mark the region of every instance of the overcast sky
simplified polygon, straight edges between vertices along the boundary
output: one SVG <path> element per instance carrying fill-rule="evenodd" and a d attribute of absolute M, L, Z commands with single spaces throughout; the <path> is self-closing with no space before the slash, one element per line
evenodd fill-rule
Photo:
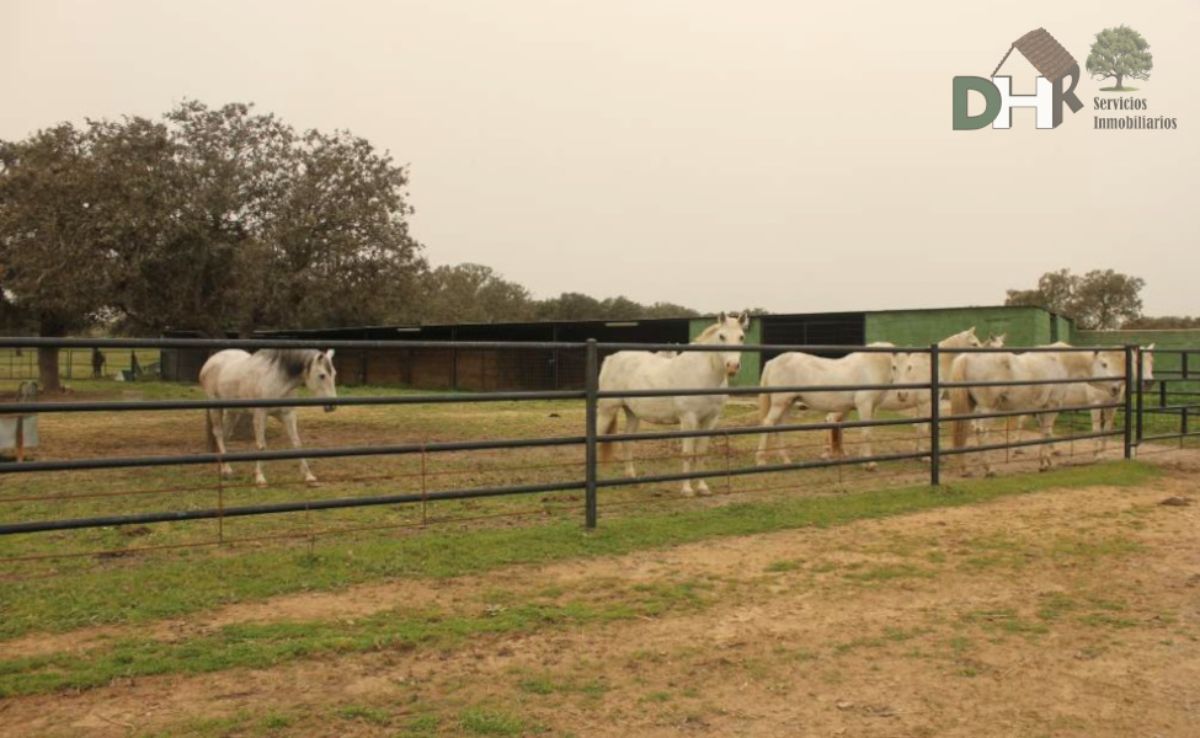
<path fill-rule="evenodd" d="M 384 2 L 76 2 L 0 0 L 0 138 L 15 139 L 54 122 L 130 114 L 157 116 L 187 97 L 216 105 L 247 100 L 301 128 L 349 128 L 410 165 L 414 231 L 432 263 L 486 263 L 545 297 L 567 290 L 716 309 L 761 305 L 777 312 L 1000 304 L 1006 287 L 1030 287 L 1044 270 L 1111 268 L 1145 277 L 1147 313 L 1200 314 L 1197 208 L 1200 189 L 1200 2 L 1164 1 L 833 3 L 625 0 L 552 0 Z M 1012 130 L 951 131 L 951 78 L 958 73 L 987 76 L 1016 37 L 1043 25 L 1083 64 L 1095 32 L 1124 22 L 1138 29 L 1151 44 L 1155 65 L 1150 81 L 1133 83 L 1149 104 L 1147 114 L 1177 117 L 1176 131 L 1093 131 L 1091 101 L 1103 83 L 1084 78 L 1077 90 L 1087 107 L 1053 131 L 1034 131 L 1031 111 L 1017 111 Z M 1004 68 L 1018 92 L 1033 92 L 1032 68 L 1014 53 Z"/>

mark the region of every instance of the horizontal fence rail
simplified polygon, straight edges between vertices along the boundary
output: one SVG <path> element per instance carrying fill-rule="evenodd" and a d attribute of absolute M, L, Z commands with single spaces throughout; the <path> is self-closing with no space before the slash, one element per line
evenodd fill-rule
<path fill-rule="evenodd" d="M 793 345 L 725 345 L 565 342 L 255 339 L 120 339 L 15 337 L 0 339 L 0 349 L 319 349 L 378 350 L 417 349 L 501 351 L 581 351 L 584 355 L 584 388 L 579 390 L 444 392 L 392 395 L 256 399 L 19 401 L 0 403 L 0 415 L 23 416 L 34 414 L 277 410 L 308 407 L 372 407 L 542 401 L 582 401 L 585 412 L 584 432 L 572 435 L 265 450 L 0 462 L 0 481 L 34 473 L 196 466 L 268 461 L 418 455 L 436 454 L 545 448 L 583 447 L 583 476 L 545 483 L 482 486 L 388 494 L 33 521 L 0 521 L 0 535 L 266 515 L 569 491 L 584 491 L 584 520 L 589 529 L 597 524 L 599 491 L 627 486 L 738 477 L 862 464 L 930 459 L 929 482 L 939 484 L 944 458 L 1061 443 L 1068 438 L 1017 439 L 947 448 L 941 436 L 947 425 L 972 424 L 1027 415 L 1123 411 L 1121 427 L 1070 435 L 1071 442 L 1122 437 L 1126 459 L 1143 442 L 1186 439 L 1200 434 L 1189 429 L 1189 413 L 1200 407 L 1185 400 L 1200 393 L 1171 387 L 1191 382 L 1187 357 L 1200 349 L 1142 349 L 1135 346 L 1077 347 L 989 347 Z M 684 387 L 665 389 L 603 389 L 599 382 L 601 357 L 616 351 L 847 354 L 916 354 L 930 357 L 927 381 L 761 386 Z M 731 438 L 769 433 L 827 432 L 900 426 L 926 427 L 927 450 L 735 467 L 613 478 L 599 477 L 599 444 Z M 770 394 L 819 395 L 866 392 L 887 393 L 909 389 L 929 412 L 908 417 L 699 428 L 599 435 L 596 409 L 605 401 L 646 398 L 733 397 Z M 1119 375 L 1039 379 L 949 381 L 939 359 L 975 353 L 1073 353 L 1098 351 L 1121 352 L 1124 365 Z M 940 400 L 947 391 L 1058 385 L 1088 385 L 1106 394 L 1102 402 L 1027 408 L 1003 408 L 987 412 L 943 413 Z M 1146 432 L 1145 417 L 1156 415 L 1179 418 L 1178 433 Z M 1147 357 L 1159 354 L 1179 356 L 1180 368 L 1149 373 Z M 1158 404 L 1146 403 L 1151 386 L 1158 382 Z"/>

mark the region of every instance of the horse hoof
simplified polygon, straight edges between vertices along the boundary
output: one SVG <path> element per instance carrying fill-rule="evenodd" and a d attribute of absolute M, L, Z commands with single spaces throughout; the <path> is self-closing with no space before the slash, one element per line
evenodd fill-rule
<path fill-rule="evenodd" d="M 628 478 L 633 479 L 637 477 L 637 471 L 630 469 L 625 471 L 625 476 Z"/>
<path fill-rule="evenodd" d="M 683 497 L 690 498 L 695 497 L 696 493 L 692 488 L 688 487 L 689 488 L 683 488 L 681 492 Z"/>
<path fill-rule="evenodd" d="M 877 462 L 869 462 L 865 464 L 863 468 L 867 471 L 876 471 L 878 467 Z"/>
<path fill-rule="evenodd" d="M 701 496 L 711 496 L 712 492 L 707 485 L 702 484 L 697 487 L 697 493 Z"/>
<path fill-rule="evenodd" d="M 320 482 L 315 477 L 305 478 L 305 484 L 309 487 L 320 487 Z"/>
<path fill-rule="evenodd" d="M 265 488 L 268 486 L 265 478 L 258 478 L 255 482 L 256 486 L 260 488 Z"/>
<path fill-rule="evenodd" d="M 226 467 L 221 469 L 221 476 L 228 479 L 234 477 L 234 470 L 230 467 Z"/>

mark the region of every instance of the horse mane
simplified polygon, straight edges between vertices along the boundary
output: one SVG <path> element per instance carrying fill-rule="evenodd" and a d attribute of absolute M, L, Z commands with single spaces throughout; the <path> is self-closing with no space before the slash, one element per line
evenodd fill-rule
<path fill-rule="evenodd" d="M 256 352 L 255 356 L 259 356 L 277 371 L 290 379 L 296 379 L 302 377 L 308 364 L 321 352 L 314 349 L 264 349 Z"/>
<path fill-rule="evenodd" d="M 704 343 L 707 339 L 711 339 L 716 332 L 722 327 L 722 323 L 714 323 L 705 328 L 702 332 L 693 339 L 692 343 Z"/>

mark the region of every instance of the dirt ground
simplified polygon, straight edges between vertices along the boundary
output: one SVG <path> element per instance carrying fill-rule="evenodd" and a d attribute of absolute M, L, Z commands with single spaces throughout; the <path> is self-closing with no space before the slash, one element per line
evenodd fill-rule
<path fill-rule="evenodd" d="M 0 736 L 192 734 L 200 720 L 274 713 L 302 716 L 272 728 L 215 730 L 202 735 L 379 736 L 474 733 L 597 736 L 1198 736 L 1200 726 L 1200 458 L 1164 455 L 1169 474 L 1143 487 L 1056 490 L 821 530 L 807 529 L 714 541 L 611 558 L 507 569 L 480 577 L 364 586 L 332 594 L 313 593 L 242 605 L 137 629 L 139 637 L 169 641 L 232 623 L 327 619 L 350 621 L 397 605 L 434 604 L 449 612 L 479 610 L 481 589 L 502 590 L 511 598 L 555 587 L 605 591 L 607 587 L 702 581 L 709 596 L 701 606 L 665 615 L 517 635 L 473 637 L 453 647 L 395 650 L 289 662 L 275 668 L 142 678 L 83 692 L 10 699 L 0 703 Z M 3 646 L 13 656 L 83 649 L 101 636 L 130 635 L 114 628 L 21 639 Z M 516 726 L 468 731 L 453 716 L 480 704 L 520 717 Z M 418 717 L 432 715 L 438 727 L 429 733 L 408 732 Z M 1162 504 L 1171 497 L 1195 504 Z"/>

